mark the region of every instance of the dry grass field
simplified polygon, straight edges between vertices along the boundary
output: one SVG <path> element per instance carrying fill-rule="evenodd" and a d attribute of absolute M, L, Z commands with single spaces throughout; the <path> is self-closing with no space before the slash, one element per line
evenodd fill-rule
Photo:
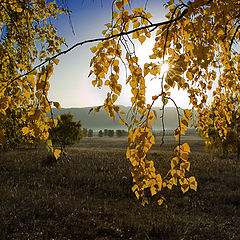
<path fill-rule="evenodd" d="M 68 159 L 62 158 L 56 164 L 48 165 L 43 163 L 47 158 L 47 152 L 44 148 L 32 149 L 21 149 L 0 153 L 0 239 L 33 240 L 33 239 L 44 240 L 112 239 L 152 240 L 157 239 L 204 239 L 218 240 L 223 239 L 240 239 L 240 163 L 236 162 L 235 155 L 225 159 L 204 152 L 204 142 L 196 137 L 187 137 L 183 140 L 189 143 L 192 151 L 191 156 L 191 173 L 198 179 L 198 192 L 190 191 L 183 195 L 177 187 L 170 191 L 165 191 L 166 205 L 159 207 L 156 203 L 156 199 L 152 199 L 149 205 L 143 207 L 131 191 L 132 184 L 129 164 L 125 157 L 126 138 L 94 138 L 84 138 L 80 144 L 67 149 Z M 173 154 L 173 149 L 176 143 L 173 137 L 166 137 L 164 145 L 160 148 L 158 144 L 154 145 L 149 155 L 149 159 L 154 160 L 163 175 L 168 169 L 170 159 Z"/>

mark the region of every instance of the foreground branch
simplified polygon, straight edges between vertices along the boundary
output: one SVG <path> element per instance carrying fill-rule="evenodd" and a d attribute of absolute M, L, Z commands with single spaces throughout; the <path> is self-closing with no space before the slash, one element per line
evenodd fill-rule
<path fill-rule="evenodd" d="M 130 31 L 124 32 L 106 37 L 91 39 L 76 43 L 76 44 L 62 52 L 57 54 L 50 58 L 49 58 L 36 66 L 34 68 L 27 72 L 21 75 L 20 75 L 9 82 L 6 86 L 1 89 L 1 91 L 5 89 L 7 87 L 12 83 L 17 80 L 33 72 L 40 67 L 44 65 L 48 62 L 62 55 L 66 54 L 74 49 L 79 46 L 81 46 L 85 44 L 90 43 L 101 41 L 104 41 L 117 37 L 128 35 L 137 31 L 139 31 L 145 29 L 153 28 L 155 29 L 160 26 L 170 24 L 179 20 L 185 16 L 186 14 L 188 10 L 189 9 L 185 9 L 180 16 L 179 16 L 174 19 L 173 19 L 166 21 L 153 24 L 151 24 L 134 29 Z"/>

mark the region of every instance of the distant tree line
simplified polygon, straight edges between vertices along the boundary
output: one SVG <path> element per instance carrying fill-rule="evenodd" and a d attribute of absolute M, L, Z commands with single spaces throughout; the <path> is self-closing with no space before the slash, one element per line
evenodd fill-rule
<path fill-rule="evenodd" d="M 115 136 L 120 137 L 127 136 L 127 131 L 118 129 L 119 130 L 115 130 L 115 131 L 111 129 L 106 129 L 102 130 L 99 130 L 97 136 L 100 137 L 113 137 Z M 94 135 L 94 133 L 92 129 L 83 128 L 82 133 L 83 131 L 83 136 L 86 137 L 93 137 Z"/>

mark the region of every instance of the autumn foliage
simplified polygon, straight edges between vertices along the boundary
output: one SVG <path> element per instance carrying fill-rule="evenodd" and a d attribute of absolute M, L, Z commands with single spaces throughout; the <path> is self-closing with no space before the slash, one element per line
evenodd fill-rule
<path fill-rule="evenodd" d="M 0 3 L 1 10 L 0 15 L 1 30 L 6 25 L 6 31 L 1 32 L 1 57 L 2 61 L 0 71 L 0 114 L 5 115 L 8 108 L 17 109 L 18 105 L 26 114 L 24 121 L 23 134 L 44 139 L 48 138 L 50 128 L 58 124 L 51 118 L 45 118 L 47 112 L 51 112 L 51 106 L 60 107 L 59 103 L 50 101 L 47 96 L 49 88 L 49 79 L 53 71 L 54 64 L 58 64 L 56 57 L 88 42 L 101 41 L 90 49 L 94 55 L 90 63 L 91 69 L 89 76 L 94 77 L 91 84 L 99 88 L 106 87 L 108 91 L 103 107 L 112 119 L 118 117 L 120 122 L 128 127 L 128 145 L 126 155 L 132 166 L 133 190 L 137 198 L 141 199 L 144 205 L 147 201 L 145 192 L 150 190 L 152 195 L 158 194 L 158 204 L 162 204 L 164 200 L 163 192 L 165 188 L 172 189 L 173 185 L 179 185 L 184 194 L 190 189 L 197 190 L 197 183 L 195 177 L 189 174 L 190 166 L 190 148 L 188 144 L 181 142 L 181 135 L 185 134 L 192 116 L 192 110 L 186 109 L 183 116 L 180 115 L 178 103 L 174 101 L 171 91 L 175 87 L 186 91 L 193 109 L 197 110 L 198 118 L 197 125 L 203 133 L 209 130 L 209 105 L 215 109 L 214 128 L 222 139 L 227 138 L 228 126 L 232 121 L 232 113 L 234 106 L 230 102 L 230 95 L 240 96 L 240 55 L 237 47 L 240 38 L 239 23 L 240 2 L 236 0 L 202 0 L 184 1 L 170 0 L 165 5 L 167 10 L 166 21 L 153 23 L 151 13 L 144 10 L 142 6 L 132 9 L 130 0 L 120 0 L 114 1 L 111 21 L 105 25 L 102 38 L 82 42 L 75 45 L 68 50 L 60 53 L 60 46 L 64 40 L 56 35 L 56 30 L 47 19 L 51 16 L 56 17 L 58 13 L 67 12 L 52 1 L 4 1 Z M 152 132 L 152 123 L 158 118 L 164 119 L 164 109 L 170 100 L 175 106 L 178 116 L 178 127 L 173 131 L 178 144 L 175 150 L 175 156 L 171 159 L 168 174 L 164 176 L 157 172 L 153 161 L 148 161 L 147 154 L 155 142 Z M 120 73 L 123 68 L 126 76 L 125 84 L 131 88 L 131 109 L 127 115 L 120 108 L 116 103 L 123 89 L 120 79 Z M 154 46 L 148 60 L 141 66 L 135 50 L 138 44 L 142 44 L 149 38 L 154 39 Z M 146 103 L 146 78 L 157 78 L 161 86 L 158 93 L 152 97 L 152 102 Z M 0 126 L 0 136 L 1 142 L 6 142 L 5 128 Z M 161 116 L 151 108 L 156 102 L 161 106 Z M 161 72 L 165 63 L 170 67 L 166 73 Z M 43 42 L 42 49 L 37 48 L 37 42 Z M 37 59 L 44 62 L 34 67 Z M 9 88 L 13 89 L 16 93 L 8 92 Z M 237 108 L 237 119 L 240 112 Z M 101 107 L 95 109 L 96 114 Z"/>
<path fill-rule="evenodd" d="M 189 101 L 198 113 L 198 121 L 197 125 L 201 130 L 207 128 L 208 115 L 206 109 L 209 96 L 213 95 L 211 105 L 217 108 L 214 125 L 221 138 L 227 137 L 227 125 L 231 120 L 231 114 L 232 108 L 228 106 L 228 94 L 239 92 L 239 70 L 240 56 L 236 50 L 234 41 L 238 41 L 240 37 L 239 32 L 239 1 L 195 1 L 184 3 L 180 1 L 170 0 L 165 6 L 168 10 L 167 21 L 154 24 L 150 20 L 152 16 L 141 7 L 134 9 L 129 8 L 130 2 L 126 0 L 115 1 L 115 9 L 112 13 L 112 21 L 106 25 L 107 29 L 102 32 L 106 39 L 90 49 L 94 54 L 90 64 L 92 68 L 90 73 L 96 76 L 92 84 L 100 88 L 106 86 L 109 90 L 103 106 L 113 120 L 117 114 L 121 122 L 129 127 L 129 138 L 127 152 L 127 156 L 133 167 L 132 173 L 134 185 L 132 189 L 135 193 L 137 198 L 141 198 L 144 204 L 146 189 L 150 189 L 152 196 L 160 192 L 159 204 L 163 203 L 162 190 L 166 187 L 170 189 L 179 183 L 183 193 L 190 189 L 197 190 L 197 183 L 194 176 L 187 177 L 190 166 L 189 158 L 190 148 L 187 143 L 181 144 L 180 137 L 185 134 L 192 115 L 190 110 L 184 110 L 184 116 L 180 117 L 177 104 L 171 96 L 171 91 L 175 86 L 186 91 L 189 97 Z M 171 161 L 171 167 L 166 177 L 156 172 L 153 161 L 147 161 L 147 153 L 154 142 L 151 125 L 157 117 L 157 113 L 151 109 L 155 102 L 161 103 L 163 112 L 168 101 L 172 101 L 177 109 L 179 118 L 179 127 L 173 132 L 179 145 L 175 150 L 176 156 Z M 121 61 L 127 70 L 126 75 L 126 84 L 131 87 L 132 116 L 129 123 L 124 119 L 120 108 L 115 103 L 123 90 L 119 80 L 120 65 Z M 142 44 L 151 36 L 156 40 L 148 61 L 142 67 L 139 63 L 139 59 L 135 52 L 136 42 Z M 152 104 L 146 104 L 146 80 L 148 76 L 158 78 L 162 86 L 159 90 L 159 94 L 152 96 Z M 161 73 L 161 67 L 167 63 L 170 69 L 165 73 Z M 221 70 L 217 76 L 217 68 Z M 130 35 L 131 42 L 127 43 Z"/>

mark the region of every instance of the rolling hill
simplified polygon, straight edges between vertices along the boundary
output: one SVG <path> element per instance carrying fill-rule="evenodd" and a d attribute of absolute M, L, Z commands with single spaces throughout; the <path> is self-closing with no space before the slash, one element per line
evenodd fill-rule
<path fill-rule="evenodd" d="M 58 117 L 56 116 L 59 115 L 67 113 L 71 113 L 74 117 L 74 121 L 81 121 L 83 129 L 84 128 L 90 128 L 96 131 L 102 129 L 123 129 L 127 130 L 125 126 L 119 123 L 119 120 L 117 116 L 115 120 L 110 119 L 104 109 L 100 110 L 99 114 L 94 114 L 94 111 L 93 111 L 89 113 L 91 107 L 87 107 L 83 108 L 63 108 L 60 110 L 54 108 L 52 109 L 53 111 L 54 117 Z M 165 109 L 165 113 L 164 117 L 165 127 L 166 130 L 176 129 L 178 120 L 177 117 L 176 109 L 173 107 L 168 107 L 166 108 Z M 153 125 L 153 129 L 156 130 L 161 130 L 162 126 L 161 119 L 158 118 L 156 122 Z M 129 111 L 130 107 L 120 106 L 123 111 L 127 113 Z M 160 108 L 154 108 L 157 112 L 158 116 L 162 115 L 159 109 Z"/>

